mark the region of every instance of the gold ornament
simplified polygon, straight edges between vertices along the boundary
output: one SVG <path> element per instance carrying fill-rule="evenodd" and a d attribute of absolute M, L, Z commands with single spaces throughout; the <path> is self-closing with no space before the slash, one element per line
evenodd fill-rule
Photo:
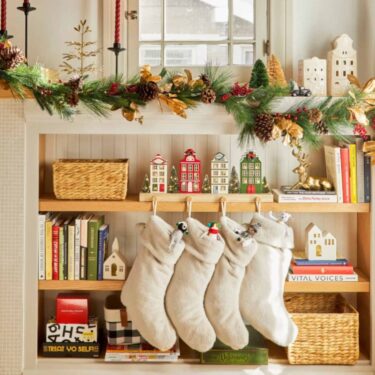
<path fill-rule="evenodd" d="M 277 121 L 276 125 L 280 128 L 281 132 L 284 137 L 283 143 L 286 145 L 298 145 L 299 141 L 303 138 L 303 128 L 299 125 L 291 120 L 285 119 L 286 118 L 281 118 Z"/>
<path fill-rule="evenodd" d="M 306 190 L 330 191 L 333 187 L 327 178 L 321 177 L 313 177 L 308 174 L 308 169 L 311 164 L 308 160 L 308 156 L 303 152 L 299 144 L 297 148 L 292 150 L 292 155 L 299 161 L 299 165 L 293 169 L 293 173 L 298 174 L 298 182 L 294 184 L 291 188 L 291 190 L 297 190 L 301 189 Z"/>
<path fill-rule="evenodd" d="M 144 65 L 140 70 L 140 78 L 142 83 L 151 82 L 156 83 L 160 82 L 162 78 L 159 75 L 155 76 L 152 74 L 150 65 Z"/>
<path fill-rule="evenodd" d="M 98 49 L 92 50 L 86 50 L 90 47 L 96 44 L 95 42 L 85 41 L 85 36 L 92 31 L 88 25 L 86 20 L 81 20 L 79 25 L 78 25 L 73 29 L 80 33 L 80 41 L 70 41 L 65 43 L 67 46 L 72 47 L 74 51 L 71 53 L 63 53 L 63 62 L 60 66 L 62 70 L 70 75 L 77 75 L 81 77 L 88 74 L 96 71 L 95 64 L 91 63 L 85 66 L 85 59 L 95 57 L 99 51 Z M 79 66 L 75 67 L 69 63 L 75 60 L 79 60 Z"/>

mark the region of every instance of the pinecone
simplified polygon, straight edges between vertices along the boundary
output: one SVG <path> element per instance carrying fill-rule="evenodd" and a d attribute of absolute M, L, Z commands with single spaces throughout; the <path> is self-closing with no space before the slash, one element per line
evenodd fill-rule
<path fill-rule="evenodd" d="M 206 86 L 211 86 L 211 82 L 207 74 L 203 74 L 203 72 L 200 76 L 200 78 Z"/>
<path fill-rule="evenodd" d="M 158 85 L 154 82 L 146 82 L 144 83 L 140 83 L 138 87 L 138 93 L 141 99 L 142 100 L 147 102 L 152 100 L 156 98 L 159 92 L 159 90 Z"/>
<path fill-rule="evenodd" d="M 68 104 L 72 107 L 74 107 L 78 105 L 79 101 L 79 95 L 78 91 L 74 90 L 73 90 L 68 94 L 66 96 L 66 100 Z"/>
<path fill-rule="evenodd" d="M 319 123 L 314 124 L 315 129 L 318 134 L 328 134 L 328 128 L 326 124 L 322 119 Z"/>
<path fill-rule="evenodd" d="M 0 70 L 7 70 L 15 68 L 19 65 L 26 62 L 26 59 L 22 52 L 19 48 L 15 47 L 11 47 L 7 48 L 4 48 L 0 49 Z"/>
<path fill-rule="evenodd" d="M 202 91 L 201 99 L 203 103 L 208 104 L 214 103 L 216 99 L 216 94 L 214 90 L 210 88 L 206 88 L 206 89 Z"/>
<path fill-rule="evenodd" d="M 254 132 L 257 137 L 263 142 L 267 142 L 271 140 L 272 139 L 272 135 L 274 124 L 274 118 L 271 114 L 263 113 L 257 115 L 255 122 Z"/>
<path fill-rule="evenodd" d="M 321 111 L 317 108 L 313 108 L 313 109 L 308 110 L 308 117 L 310 122 L 314 124 L 317 124 L 321 122 L 323 117 L 323 115 Z"/>

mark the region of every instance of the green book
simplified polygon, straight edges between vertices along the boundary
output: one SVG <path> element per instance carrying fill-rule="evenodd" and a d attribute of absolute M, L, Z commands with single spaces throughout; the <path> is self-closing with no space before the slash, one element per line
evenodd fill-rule
<path fill-rule="evenodd" d="M 94 215 L 90 220 L 88 224 L 88 255 L 87 260 L 88 258 L 87 269 L 87 280 L 98 280 L 98 232 L 100 227 L 104 221 L 104 216 Z"/>

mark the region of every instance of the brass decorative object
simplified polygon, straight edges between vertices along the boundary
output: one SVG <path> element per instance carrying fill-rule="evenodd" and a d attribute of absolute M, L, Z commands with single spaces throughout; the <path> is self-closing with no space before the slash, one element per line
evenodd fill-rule
<path fill-rule="evenodd" d="M 298 182 L 294 184 L 291 188 L 291 190 L 297 190 L 301 189 L 306 190 L 331 191 L 333 187 L 327 178 L 321 177 L 314 177 L 309 175 L 308 170 L 311 164 L 308 160 L 308 156 L 303 152 L 300 146 L 295 149 L 293 149 L 292 154 L 299 162 L 299 165 L 293 169 L 293 173 L 298 174 Z"/>
<path fill-rule="evenodd" d="M 98 49 L 92 50 L 88 49 L 93 46 L 97 43 L 95 42 L 85 40 L 87 34 L 92 32 L 91 28 L 87 24 L 87 20 L 81 20 L 79 24 L 73 29 L 80 33 L 80 41 L 71 41 L 65 42 L 66 45 L 73 48 L 73 52 L 63 54 L 63 62 L 60 66 L 62 70 L 70 75 L 77 75 L 82 77 L 88 74 L 96 71 L 96 64 L 92 63 L 85 65 L 85 62 L 87 58 L 97 57 L 96 56 L 99 51 Z M 70 62 L 75 60 L 79 60 L 79 66 L 77 67 L 73 66 Z"/>

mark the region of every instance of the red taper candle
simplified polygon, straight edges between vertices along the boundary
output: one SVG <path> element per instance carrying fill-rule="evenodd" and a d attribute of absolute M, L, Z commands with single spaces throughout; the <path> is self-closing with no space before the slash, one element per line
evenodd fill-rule
<path fill-rule="evenodd" d="M 25 5 L 29 5 L 30 4 L 30 0 L 24 0 L 23 4 Z"/>
<path fill-rule="evenodd" d="M 1 31 L 4 32 L 7 30 L 6 25 L 6 18 L 7 16 L 6 11 L 7 13 L 6 4 L 6 0 L 1 0 Z"/>
<path fill-rule="evenodd" d="M 120 42 L 120 22 L 121 4 L 121 0 L 116 0 L 116 4 L 115 19 L 115 38 L 114 42 L 117 44 L 121 43 Z"/>

